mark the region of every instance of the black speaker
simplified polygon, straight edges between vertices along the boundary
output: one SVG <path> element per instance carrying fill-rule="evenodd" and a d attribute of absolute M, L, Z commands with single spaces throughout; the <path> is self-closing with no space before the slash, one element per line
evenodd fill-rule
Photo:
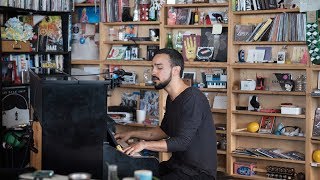
<path fill-rule="evenodd" d="M 75 172 L 87 172 L 91 174 L 93 178 L 102 178 L 103 141 L 106 136 L 106 130 L 107 126 L 106 119 L 106 97 L 107 89 L 104 81 L 81 81 L 59 80 L 44 80 L 44 78 L 32 77 L 37 75 L 31 73 L 31 103 L 35 108 L 35 115 L 41 124 L 42 130 L 42 169 L 53 170 L 58 174 L 66 175 Z"/>

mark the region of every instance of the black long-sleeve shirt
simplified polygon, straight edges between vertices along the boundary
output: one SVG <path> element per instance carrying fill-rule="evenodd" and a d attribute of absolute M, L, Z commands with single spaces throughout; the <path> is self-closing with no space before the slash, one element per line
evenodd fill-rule
<path fill-rule="evenodd" d="M 160 127 L 170 138 L 166 140 L 169 152 L 172 152 L 172 156 L 169 161 L 171 168 L 176 169 L 174 168 L 180 169 L 185 173 L 191 176 L 200 172 L 204 172 L 209 175 L 216 177 L 217 160 L 216 153 L 216 135 L 212 115 L 208 101 L 201 91 L 196 88 L 190 87 L 177 96 L 172 102 L 168 96 L 166 103 L 166 111 L 162 123 Z"/>

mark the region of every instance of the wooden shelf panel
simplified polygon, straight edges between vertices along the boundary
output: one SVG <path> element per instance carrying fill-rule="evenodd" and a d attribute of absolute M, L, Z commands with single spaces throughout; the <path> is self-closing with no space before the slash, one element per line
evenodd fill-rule
<path fill-rule="evenodd" d="M 234 69 L 262 69 L 266 70 L 271 69 L 275 69 L 292 70 L 305 70 L 308 68 L 307 65 L 303 64 L 286 64 L 268 63 L 234 63 L 230 66 Z"/>
<path fill-rule="evenodd" d="M 247 176 L 235 174 L 230 175 L 235 178 L 244 179 L 249 179 L 260 180 L 264 180 L 271 179 L 266 177 L 266 176 L 255 175 L 251 176 Z"/>
<path fill-rule="evenodd" d="M 305 41 L 299 42 L 301 41 L 295 42 L 284 42 L 268 41 L 264 41 L 248 42 L 239 42 L 235 41 L 234 40 L 233 45 L 306 45 L 306 42 Z"/>
<path fill-rule="evenodd" d="M 212 107 L 211 112 L 216 113 L 227 113 L 227 109 L 216 109 L 213 108 Z"/>
<path fill-rule="evenodd" d="M 217 150 L 217 154 L 225 155 L 226 153 L 226 151 L 222 150 Z"/>
<path fill-rule="evenodd" d="M 130 66 L 151 66 L 152 61 L 139 61 L 127 60 L 129 61 L 121 60 L 104 60 L 106 61 L 102 61 L 101 63 L 107 65 L 122 65 L 127 66 L 125 65 Z"/>
<path fill-rule="evenodd" d="M 232 90 L 232 93 L 241 94 L 256 94 L 273 95 L 281 95 L 298 96 L 305 96 L 306 94 L 306 92 L 296 92 L 280 91 L 273 91 L 257 90 L 252 91 L 236 90 Z"/>
<path fill-rule="evenodd" d="M 75 7 L 87 7 L 94 6 L 92 7 L 97 6 L 101 5 L 98 3 L 97 2 L 95 6 L 95 3 L 75 3 Z"/>
<path fill-rule="evenodd" d="M 237 136 L 254 137 L 260 138 L 273 139 L 285 140 L 298 141 L 303 141 L 303 142 L 305 141 L 305 137 L 291 136 L 278 135 L 270 134 L 253 133 L 245 131 L 238 131 L 237 133 L 237 129 L 236 131 L 231 133 L 233 135 Z"/>
<path fill-rule="evenodd" d="M 102 43 L 106 44 L 115 45 L 160 45 L 160 42 L 158 41 L 105 41 Z"/>
<path fill-rule="evenodd" d="M 307 117 L 304 115 L 291 115 L 276 113 L 266 113 L 253 111 L 241 110 L 236 110 L 232 111 L 233 114 L 237 114 L 250 115 L 265 116 L 272 116 L 281 117 L 296 118 L 304 119 Z"/>
<path fill-rule="evenodd" d="M 263 10 L 259 10 L 243 11 L 233 11 L 233 14 L 236 15 L 247 15 L 264 14 L 274 14 L 286 12 L 289 13 L 295 12 L 299 12 L 299 9 L 297 8 L 293 9 L 279 9 Z"/>
<path fill-rule="evenodd" d="M 184 66 L 188 68 L 192 68 L 193 67 L 198 68 L 202 67 L 205 68 L 210 68 L 214 67 L 221 68 L 227 68 L 227 62 L 207 62 L 195 61 L 193 62 L 185 62 Z"/>
<path fill-rule="evenodd" d="M 131 21 L 129 22 L 109 22 L 103 23 L 104 25 L 111 26 L 115 26 L 130 25 L 146 25 L 144 26 L 153 25 L 160 25 L 160 22 L 158 21 Z"/>
<path fill-rule="evenodd" d="M 225 130 L 216 130 L 216 134 L 227 134 Z"/>
<path fill-rule="evenodd" d="M 231 155 L 234 157 L 243 158 L 252 159 L 261 160 L 274 161 L 283 162 L 292 163 L 301 164 L 305 164 L 305 161 L 293 160 L 285 159 L 275 158 L 259 157 L 249 156 L 236 154 L 232 153 Z"/>
<path fill-rule="evenodd" d="M 193 3 L 191 4 L 165 4 L 164 7 L 168 7 L 183 8 L 190 8 L 205 7 L 228 7 L 228 3 Z"/>
<path fill-rule="evenodd" d="M 226 172 L 226 168 L 224 167 L 217 167 L 217 171 L 224 172 Z"/>
<path fill-rule="evenodd" d="M 126 84 L 122 84 L 121 83 L 120 88 L 125 88 L 140 89 L 154 89 L 155 90 L 154 86 L 149 86 L 141 85 L 135 84 L 137 85 L 133 84 L 132 85 Z"/>
<path fill-rule="evenodd" d="M 227 91 L 227 89 L 224 89 L 220 88 L 222 89 L 216 88 L 201 88 L 199 89 L 203 92 L 217 92 L 226 93 Z"/>
<path fill-rule="evenodd" d="M 71 64 L 74 65 L 98 65 L 103 61 L 97 60 L 71 60 Z"/>
<path fill-rule="evenodd" d="M 185 29 L 200 28 L 212 28 L 213 25 L 164 25 L 165 28 L 169 28 L 180 29 Z M 228 24 L 222 23 L 222 27 L 226 28 L 227 26 L 228 28 Z"/>
<path fill-rule="evenodd" d="M 311 137 L 311 142 L 314 144 L 320 144 L 320 137 Z"/>

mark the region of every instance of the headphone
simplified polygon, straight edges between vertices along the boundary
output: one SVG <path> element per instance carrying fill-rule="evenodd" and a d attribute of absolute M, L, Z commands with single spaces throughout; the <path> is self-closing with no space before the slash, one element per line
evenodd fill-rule
<path fill-rule="evenodd" d="M 36 153 L 39 151 L 34 147 L 33 132 L 31 126 L 25 126 L 26 130 L 20 130 L 8 129 L 4 134 L 2 140 L 2 147 L 5 149 L 19 149 L 25 147 L 23 146 L 27 146 L 31 149 L 30 150 Z"/>
<path fill-rule="evenodd" d="M 293 136 L 303 136 L 303 133 L 301 132 L 301 128 L 297 126 L 285 126 L 281 128 L 282 129 L 277 130 L 275 134 L 278 135 Z M 288 128 L 292 129 L 289 131 L 286 129 Z"/>

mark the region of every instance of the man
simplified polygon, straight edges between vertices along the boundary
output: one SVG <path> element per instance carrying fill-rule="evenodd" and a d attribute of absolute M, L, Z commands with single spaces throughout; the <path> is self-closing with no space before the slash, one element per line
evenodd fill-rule
<path fill-rule="evenodd" d="M 187 86 L 181 78 L 184 67 L 184 63 L 183 58 L 178 51 L 171 49 L 160 49 L 153 58 L 152 63 L 152 78 L 156 89 L 164 89 L 168 94 L 166 105 L 166 111 L 161 126 L 142 131 L 133 131 L 117 134 L 114 136 L 121 141 L 126 141 L 130 138 L 137 138 L 145 140 L 131 145 L 123 150 L 125 153 L 131 155 L 144 149 L 161 152 L 172 152 L 172 157 L 167 161 L 160 163 L 159 170 L 160 178 L 166 180 L 176 180 L 181 179 L 185 180 L 192 179 L 211 180 L 216 178 L 216 136 L 209 104 L 207 98 L 196 88 Z"/>

